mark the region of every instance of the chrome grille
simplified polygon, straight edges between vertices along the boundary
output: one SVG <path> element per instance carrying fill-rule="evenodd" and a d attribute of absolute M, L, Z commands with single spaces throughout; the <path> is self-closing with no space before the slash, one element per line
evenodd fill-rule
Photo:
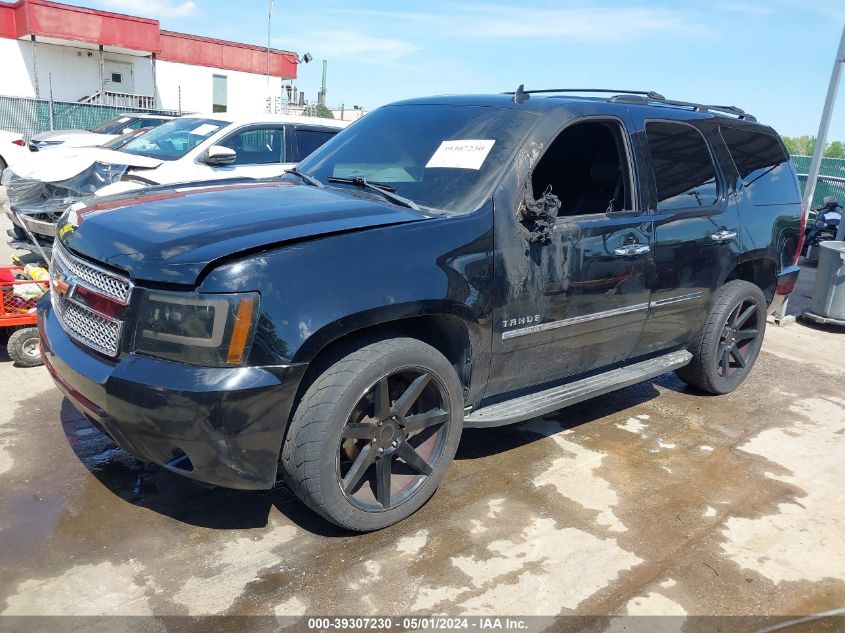
<path fill-rule="evenodd" d="M 123 325 L 122 320 L 103 314 L 87 305 L 76 294 L 76 286 L 94 291 L 120 304 L 127 305 L 133 286 L 128 279 L 77 258 L 61 246 L 57 240 L 54 244 L 51 268 L 51 300 L 57 316 L 63 328 L 72 338 L 96 351 L 113 357 L 118 355 Z M 64 291 L 60 290 L 60 284 L 64 286 Z"/>
<path fill-rule="evenodd" d="M 52 292 L 53 305 L 62 324 L 67 333 L 80 342 L 97 351 L 110 356 L 117 356 L 122 326 L 122 322 L 102 315 L 70 299 Z"/>
<path fill-rule="evenodd" d="M 126 278 L 117 274 L 88 263 L 72 255 L 56 240 L 53 250 L 53 267 L 58 263 L 63 272 L 71 274 L 82 282 L 85 286 L 106 296 L 124 305 L 128 304 L 132 288 L 131 282 Z"/>

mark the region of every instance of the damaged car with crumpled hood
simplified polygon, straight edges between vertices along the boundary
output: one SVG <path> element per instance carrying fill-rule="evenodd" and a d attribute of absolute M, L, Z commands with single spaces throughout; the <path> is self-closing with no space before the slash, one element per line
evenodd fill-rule
<path fill-rule="evenodd" d="M 55 234 L 58 218 L 73 204 L 94 195 L 96 191 L 109 184 L 118 180 L 132 167 L 143 169 L 155 167 L 159 162 L 142 156 L 134 156 L 103 147 L 93 148 L 55 149 L 50 152 L 34 154 L 4 170 L 0 184 L 6 187 L 8 202 L 7 212 L 14 226 L 9 231 L 10 243 L 13 247 L 38 252 L 39 248 L 49 254 Z"/>
<path fill-rule="evenodd" d="M 31 155 L 31 159 L 5 172 L 2 181 L 7 186 L 13 223 L 17 224 L 11 239 L 19 241 L 15 246 L 47 254 L 56 231 L 56 219 L 71 205 L 89 198 L 143 189 L 151 186 L 244 178 L 260 179 L 281 176 L 285 171 L 348 125 L 345 121 L 293 115 L 240 115 L 229 113 L 216 113 L 208 115 L 189 115 L 168 121 L 129 141 L 117 151 L 104 147 L 61 152 L 61 148 Z"/>

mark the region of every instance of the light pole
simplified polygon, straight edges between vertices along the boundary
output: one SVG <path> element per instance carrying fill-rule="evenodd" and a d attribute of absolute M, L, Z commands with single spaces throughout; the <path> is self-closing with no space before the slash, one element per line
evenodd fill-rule
<path fill-rule="evenodd" d="M 820 169 L 821 160 L 825 145 L 843 68 L 845 64 L 845 27 L 843 27 L 842 34 L 833 67 L 816 140 L 816 143 L 808 175 L 803 202 L 804 214 L 809 212 L 815 190 L 817 179 Z M 836 239 L 843 240 L 842 232 L 845 228 L 844 223 Z"/>

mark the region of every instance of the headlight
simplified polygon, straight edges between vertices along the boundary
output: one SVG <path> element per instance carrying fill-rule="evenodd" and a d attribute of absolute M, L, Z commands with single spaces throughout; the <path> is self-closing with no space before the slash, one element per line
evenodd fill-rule
<path fill-rule="evenodd" d="M 134 345 L 135 352 L 178 362 L 211 367 L 236 366 L 243 362 L 251 345 L 255 322 L 258 312 L 259 297 L 257 293 L 217 294 L 180 293 L 157 291 L 146 291 L 141 300 L 135 328 Z"/>

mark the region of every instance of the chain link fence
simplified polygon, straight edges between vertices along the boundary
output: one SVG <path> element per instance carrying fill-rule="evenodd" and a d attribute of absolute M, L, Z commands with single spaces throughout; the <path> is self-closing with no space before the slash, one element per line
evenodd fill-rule
<path fill-rule="evenodd" d="M 835 196 L 841 204 L 845 205 L 845 159 L 829 158 L 822 158 L 819 177 L 810 208 L 822 207 L 824 196 Z M 791 158 L 797 172 L 802 191 L 806 185 L 809 168 L 812 156 L 793 155 Z"/>
<path fill-rule="evenodd" d="M 51 130 L 74 129 L 89 129 L 127 112 L 141 112 L 159 114 L 179 115 L 180 113 L 172 111 L 131 108 L 103 105 L 6 96 L 0 96 L 0 129 L 22 134 L 27 141 L 36 134 Z"/>

